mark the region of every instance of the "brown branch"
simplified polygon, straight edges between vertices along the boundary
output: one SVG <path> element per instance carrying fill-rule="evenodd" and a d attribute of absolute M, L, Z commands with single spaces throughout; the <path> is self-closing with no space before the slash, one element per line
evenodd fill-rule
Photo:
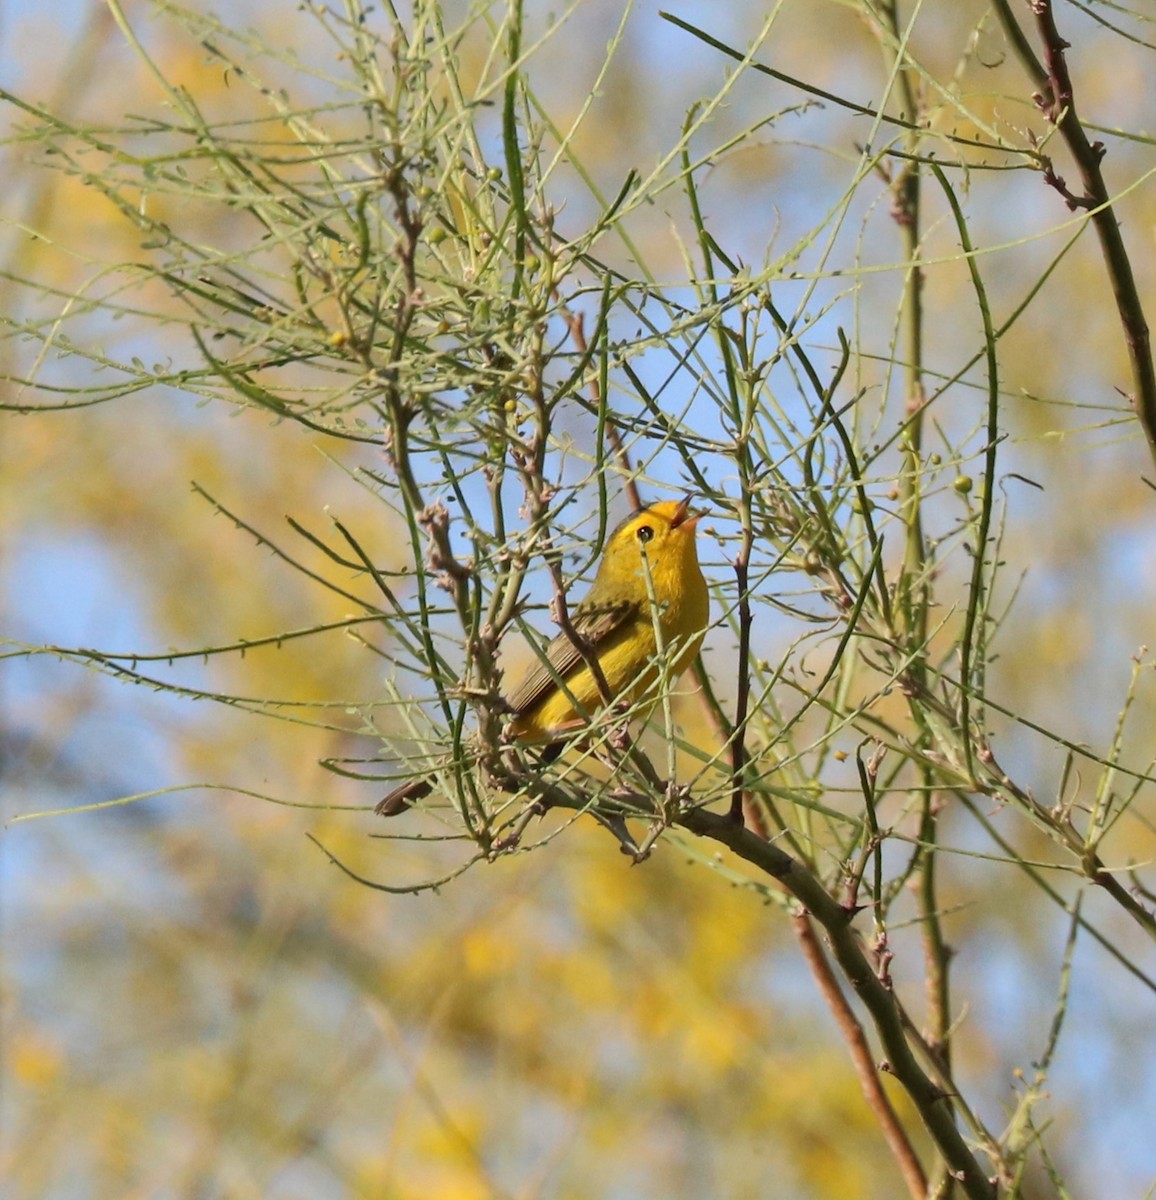
<path fill-rule="evenodd" d="M 794 929 L 802 951 L 823 997 L 833 1014 L 847 1045 L 867 1103 L 872 1110 L 903 1176 L 909 1193 L 914 1200 L 924 1200 L 927 1195 L 927 1177 L 900 1121 L 882 1085 L 863 1028 L 845 998 L 805 912 L 793 918 Z"/>
<path fill-rule="evenodd" d="M 1123 331 L 1132 371 L 1134 393 L 1130 398 L 1154 458 L 1156 454 L 1156 367 L 1153 362 L 1149 331 L 1129 258 L 1100 166 L 1106 150 L 1101 142 L 1090 142 L 1077 112 L 1071 78 L 1064 51 L 1070 46 L 1060 35 L 1054 19 L 1052 0 L 1029 0 L 1044 47 L 1045 63 L 1040 62 L 1010 9 L 1010 0 L 994 0 L 994 7 L 1008 37 L 1036 89 L 1034 99 L 1046 118 L 1058 129 L 1079 170 L 1084 195 L 1075 194 L 1044 159 L 1045 180 L 1062 195 L 1069 208 L 1088 209 L 1100 243 Z"/>
<path fill-rule="evenodd" d="M 870 1013 L 886 1057 L 884 1068 L 894 1075 L 907 1092 L 954 1177 L 969 1200 L 995 1200 L 996 1189 L 957 1127 L 945 1094 L 920 1067 L 906 1035 L 902 1015 L 890 986 L 876 972 L 851 925 L 853 915 L 832 897 L 818 879 L 788 854 L 722 815 L 703 809 L 691 809 L 680 816 L 678 823 L 691 832 L 719 842 L 787 887 L 826 931 L 834 957 L 844 975 Z"/>
<path fill-rule="evenodd" d="M 633 512 L 643 507 L 628 452 L 622 442 L 620 432 L 615 421 L 608 416 L 606 422 L 606 433 L 612 451 L 625 477 L 625 490 Z M 582 315 L 574 312 L 563 306 L 562 314 L 572 340 L 581 355 L 586 357 L 588 350 Z M 600 410 L 602 402 L 601 389 L 597 380 L 592 378 L 589 384 L 590 397 L 596 411 Z"/>

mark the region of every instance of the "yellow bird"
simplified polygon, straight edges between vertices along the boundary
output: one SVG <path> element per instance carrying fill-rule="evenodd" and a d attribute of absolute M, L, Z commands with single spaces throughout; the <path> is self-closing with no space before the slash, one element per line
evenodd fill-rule
<path fill-rule="evenodd" d="M 653 688 L 661 669 L 659 647 L 674 648 L 668 678 L 675 678 L 690 665 L 701 646 L 709 616 L 708 591 L 697 559 L 696 516 L 691 514 L 689 497 L 678 502 L 664 501 L 639 510 L 618 525 L 608 539 L 591 589 L 571 615 L 571 624 L 600 668 L 610 700 L 631 703 Z M 504 698 L 513 715 L 512 734 L 523 743 L 548 743 L 544 758 L 555 758 L 563 747 L 562 736 L 585 723 L 604 703 L 598 680 L 567 632 L 553 638 L 543 658 L 533 663 Z M 416 778 L 398 787 L 377 804 L 376 813 L 394 816 L 433 789 L 429 778 Z"/>

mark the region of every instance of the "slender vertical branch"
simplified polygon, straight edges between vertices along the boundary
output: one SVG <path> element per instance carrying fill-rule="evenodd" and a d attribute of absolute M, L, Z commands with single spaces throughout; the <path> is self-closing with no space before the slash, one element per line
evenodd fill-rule
<path fill-rule="evenodd" d="M 623 474 L 625 491 L 632 510 L 637 510 L 643 507 L 628 452 L 623 444 L 620 431 L 616 422 L 608 418 L 605 423 L 607 440 Z M 582 316 L 563 305 L 562 314 L 574 345 L 584 358 L 588 356 L 589 350 Z M 595 411 L 603 411 L 604 397 L 599 379 L 592 377 L 588 385 L 590 398 Z"/>
<path fill-rule="evenodd" d="M 996 1189 L 958 1129 L 945 1093 L 921 1068 L 909 1042 L 902 1015 L 888 979 L 882 978 L 867 956 L 851 923 L 851 914 L 829 894 L 821 882 L 788 854 L 722 815 L 703 809 L 690 809 L 677 822 L 692 832 L 719 842 L 784 885 L 822 925 L 841 971 L 870 1013 L 886 1056 L 886 1069 L 896 1077 L 907 1092 L 945 1160 L 950 1174 L 970 1200 L 994 1200 Z"/>
<path fill-rule="evenodd" d="M 921 706 L 928 686 L 924 648 L 928 637 L 929 567 L 923 524 L 922 477 L 926 395 L 923 374 L 923 268 L 921 264 L 922 170 L 918 152 L 922 134 L 912 129 L 905 136 L 906 157 L 892 180 L 892 214 L 900 230 L 907 266 L 900 308 L 906 418 L 900 445 L 903 463 L 898 482 L 900 511 L 905 529 L 904 560 L 897 591 L 896 615 L 901 623 L 900 638 L 911 656 L 906 682 L 910 710 L 917 727 L 915 741 L 921 752 L 916 772 L 914 800 L 920 815 L 917 888 L 924 959 L 926 1011 L 925 1039 L 938 1058 L 945 1076 L 950 1078 L 950 953 L 942 930 L 937 884 L 937 817 L 933 769 L 923 756 L 934 741 Z M 893 62 L 903 117 L 917 127 L 921 122 L 920 105 L 905 58 L 907 32 L 902 27 L 897 0 L 885 0 L 878 6 L 883 28 L 877 30 Z M 935 1196 L 950 1197 L 953 1185 L 941 1161 L 933 1189 Z"/>
<path fill-rule="evenodd" d="M 753 529 L 750 512 L 748 475 L 742 471 L 744 493 L 740 502 L 741 538 L 739 551 L 734 561 L 734 567 L 738 599 L 739 644 L 738 649 L 738 678 L 734 730 L 731 746 L 732 763 L 730 819 L 740 825 L 743 821 L 745 789 L 746 751 L 746 735 L 750 694 L 750 665 L 752 616 L 749 585 L 749 571 L 751 551 L 753 544 Z"/>
<path fill-rule="evenodd" d="M 848 1003 L 816 937 L 810 918 L 803 912 L 792 920 L 797 940 L 825 1001 L 833 1014 L 851 1054 L 853 1064 L 866 1100 L 873 1113 L 900 1171 L 912 1200 L 925 1200 L 927 1193 L 927 1178 L 916 1153 L 884 1089 L 863 1028 Z"/>
<path fill-rule="evenodd" d="M 1047 120 L 1057 128 L 1075 162 L 1083 190 L 1081 195 L 1071 190 L 1046 156 L 1042 156 L 1044 180 L 1061 195 L 1070 210 L 1086 209 L 1096 230 L 1124 335 L 1133 381 L 1132 403 L 1154 459 L 1156 455 L 1156 367 L 1153 362 L 1150 334 L 1129 256 L 1101 167 L 1107 149 L 1101 141 L 1090 142 L 1076 107 L 1075 94 L 1065 52 L 1071 47 L 1058 32 L 1051 0 L 1031 0 L 1030 5 L 1044 49 L 1045 62 L 1040 61 L 1010 8 L 1010 0 L 994 0 L 994 9 L 1019 60 L 1031 78 L 1035 90 L 1033 98 Z"/>

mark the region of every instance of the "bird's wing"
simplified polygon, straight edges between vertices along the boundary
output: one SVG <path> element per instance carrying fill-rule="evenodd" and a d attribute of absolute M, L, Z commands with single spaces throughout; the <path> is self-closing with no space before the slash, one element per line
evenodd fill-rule
<path fill-rule="evenodd" d="M 553 639 L 547 648 L 544 661 L 540 660 L 525 673 L 506 699 L 515 715 L 525 714 L 557 687 L 559 677 L 564 680 L 584 663 L 581 653 L 564 631 Z M 640 606 L 634 601 L 621 600 L 588 606 L 584 601 L 574 612 L 572 622 L 575 631 L 588 642 L 596 653 L 599 644 L 637 615 Z"/>

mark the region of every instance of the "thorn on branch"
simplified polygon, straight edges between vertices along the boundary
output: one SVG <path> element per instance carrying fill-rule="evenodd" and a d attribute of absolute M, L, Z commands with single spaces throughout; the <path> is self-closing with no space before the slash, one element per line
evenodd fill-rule
<path fill-rule="evenodd" d="M 526 807 L 511 831 L 507 834 L 496 839 L 490 848 L 490 857 L 492 858 L 500 854 L 510 852 L 518 848 L 527 827 L 535 819 L 544 816 L 550 806 L 544 798 L 537 798 Z"/>
<path fill-rule="evenodd" d="M 470 568 L 458 561 L 450 551 L 448 534 L 450 518 L 449 511 L 440 500 L 424 508 L 417 516 L 418 523 L 429 532 L 432 543 L 428 556 L 428 564 L 431 570 L 443 573 L 447 583 L 468 579 L 471 573 Z M 439 584 L 446 586 L 440 579 Z"/>
<path fill-rule="evenodd" d="M 1073 211 L 1079 209 L 1090 210 L 1096 205 L 1092 197 L 1077 195 L 1070 190 L 1063 177 L 1057 174 L 1051 164 L 1050 160 L 1044 160 L 1043 171 L 1045 182 L 1060 194 L 1063 198 L 1067 207 Z"/>
<path fill-rule="evenodd" d="M 894 955 L 889 949 L 886 931 L 881 931 L 875 938 L 872 950 L 877 963 L 877 977 L 882 985 L 890 992 L 893 988 L 893 982 L 891 978 L 889 968 Z"/>

